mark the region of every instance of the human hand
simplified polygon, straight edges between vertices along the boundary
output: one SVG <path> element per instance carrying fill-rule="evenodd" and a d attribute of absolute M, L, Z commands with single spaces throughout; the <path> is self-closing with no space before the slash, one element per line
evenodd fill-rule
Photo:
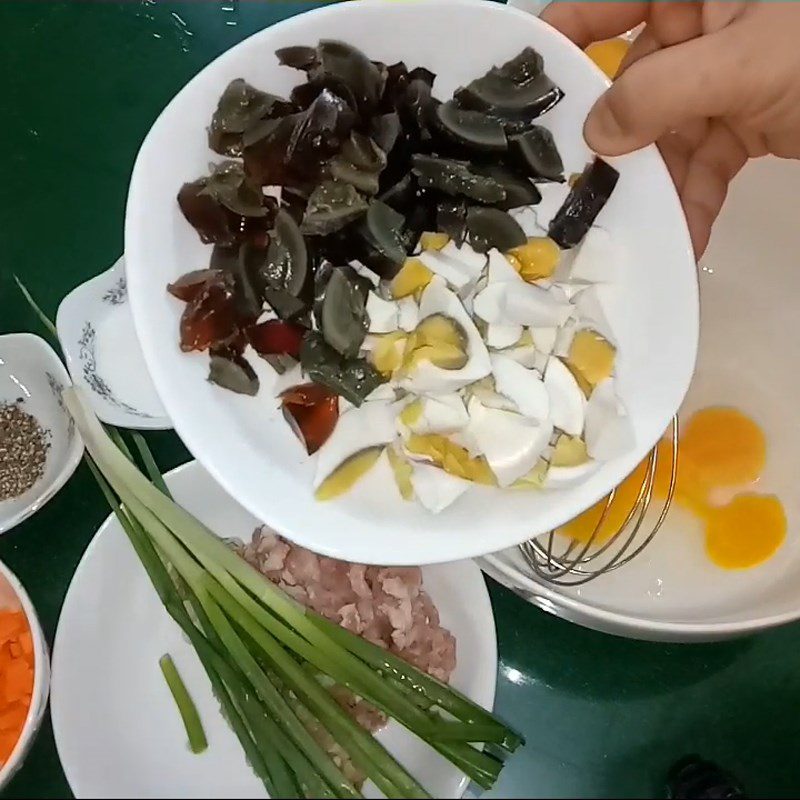
<path fill-rule="evenodd" d="M 580 46 L 616 36 L 644 22 L 645 27 L 632 46 L 611 88 L 596 102 L 585 123 L 584 134 L 590 148 L 603 155 L 619 155 L 657 142 L 681 198 L 697 258 L 705 251 L 712 227 L 725 199 L 729 183 L 749 158 L 771 153 L 781 157 L 800 158 L 800 4 L 747 2 L 743 0 L 668 1 L 648 2 L 553 2 L 541 16 Z"/>

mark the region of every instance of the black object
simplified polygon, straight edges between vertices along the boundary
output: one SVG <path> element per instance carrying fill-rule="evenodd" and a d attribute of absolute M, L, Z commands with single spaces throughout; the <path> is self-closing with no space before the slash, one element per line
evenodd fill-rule
<path fill-rule="evenodd" d="M 671 800 L 732 800 L 746 797 L 743 789 L 734 777 L 712 762 L 706 761 L 695 755 L 691 755 L 680 760 L 670 768 L 667 778 L 667 797 Z"/>
<path fill-rule="evenodd" d="M 613 192 L 619 177 L 617 170 L 597 156 L 576 180 L 569 194 L 561 207 L 556 213 L 549 226 L 548 235 L 563 249 L 569 249 L 580 243 Z"/>

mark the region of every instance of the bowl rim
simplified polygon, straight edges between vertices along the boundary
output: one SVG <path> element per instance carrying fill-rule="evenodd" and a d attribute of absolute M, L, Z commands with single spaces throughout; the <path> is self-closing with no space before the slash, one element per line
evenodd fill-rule
<path fill-rule="evenodd" d="M 742 637 L 787 624 L 800 619 L 800 606 L 794 610 L 737 621 L 699 622 L 670 622 L 606 609 L 585 601 L 565 595 L 523 573 L 512 564 L 498 558 L 499 553 L 491 553 L 478 559 L 479 566 L 484 569 L 484 561 L 489 567 L 488 574 L 496 580 L 494 573 L 501 573 L 507 582 L 499 581 L 513 590 L 517 588 L 523 592 L 528 602 L 551 614 L 578 624 L 611 634 L 656 641 L 693 642 L 711 641 L 724 638 Z"/>
<path fill-rule="evenodd" d="M 53 477 L 51 482 L 46 486 L 24 507 L 15 513 L 7 516 L 0 513 L 0 535 L 5 534 L 37 512 L 59 492 L 75 471 L 83 456 L 84 446 L 77 429 L 75 429 L 73 442 L 67 446 L 62 467 Z M 0 346 L 4 342 L 19 342 L 25 347 L 38 349 L 50 363 L 51 368 L 64 387 L 70 386 L 72 382 L 66 367 L 50 344 L 42 337 L 29 332 L 0 334 Z"/>
<path fill-rule="evenodd" d="M 42 713 L 48 701 L 50 677 L 48 647 L 41 624 L 33 604 L 27 592 L 15 573 L 0 559 L 0 575 L 8 581 L 21 605 L 32 634 L 34 659 L 34 680 L 30 704 L 25 721 L 16 743 L 8 759 L 0 769 L 0 788 L 4 787 L 10 778 L 19 768 L 36 736 L 42 717 Z"/>
<path fill-rule="evenodd" d="M 549 513 L 540 523 L 547 529 L 556 527 L 602 498 L 646 455 L 668 424 L 688 390 L 696 363 L 699 334 L 699 293 L 692 247 L 679 199 L 664 162 L 655 145 L 644 148 L 659 181 L 666 180 L 665 191 L 669 191 L 669 203 L 676 212 L 674 236 L 683 261 L 692 265 L 692 279 L 686 287 L 684 328 L 689 331 L 683 358 L 684 368 L 674 383 L 676 406 L 663 415 L 658 435 L 639 456 L 640 448 L 621 458 L 605 483 L 592 486 L 583 492 L 578 509 L 559 514 Z M 142 200 L 147 194 L 145 163 L 152 157 L 153 143 L 161 133 L 165 115 L 195 89 L 210 70 L 226 65 L 235 51 L 257 38 L 265 38 L 278 26 L 283 31 L 299 29 L 310 15 L 317 21 L 328 19 L 326 15 L 357 13 L 363 9 L 388 8 L 386 0 L 362 0 L 358 4 L 348 3 L 328 5 L 303 12 L 254 33 L 226 50 L 200 70 L 179 89 L 157 117 L 143 140 L 132 171 L 125 214 L 125 236 L 128 265 L 142 262 L 144 243 L 142 229 L 146 205 Z M 217 482 L 257 516 L 264 516 L 263 504 L 256 503 L 252 492 L 236 492 L 236 471 L 221 463 L 218 452 L 211 454 L 203 443 L 207 430 L 191 420 L 191 415 L 175 411 L 181 403 L 173 386 L 160 398 L 177 431 L 194 457 L 198 457 Z M 582 50 L 561 33 L 533 15 L 507 5 L 476 0 L 407 0 L 406 4 L 393 4 L 392 9 L 413 7 L 415 13 L 430 8 L 453 10 L 479 8 L 490 14 L 504 14 L 540 32 L 580 58 L 605 87 L 610 81 Z M 297 522 L 268 516 L 267 521 L 288 538 L 327 556 L 373 563 L 400 564 L 408 562 L 400 552 L 387 546 L 378 552 L 371 546 L 349 541 L 343 550 L 339 537 L 329 540 L 322 536 L 299 536 Z M 158 394 L 164 381 L 164 371 L 159 369 L 157 349 L 146 333 L 148 316 L 144 270 L 134 269 L 128 272 L 132 313 L 147 365 L 152 370 Z M 487 545 L 486 538 L 474 536 L 454 551 L 451 544 L 428 545 L 423 552 L 414 552 L 413 560 L 420 563 L 434 563 L 486 555 L 487 547 L 510 546 L 526 538 L 517 531 L 514 536 Z M 335 525 L 342 525 L 345 516 L 344 512 L 336 515 Z M 401 528 L 395 525 L 390 531 L 399 536 Z"/>

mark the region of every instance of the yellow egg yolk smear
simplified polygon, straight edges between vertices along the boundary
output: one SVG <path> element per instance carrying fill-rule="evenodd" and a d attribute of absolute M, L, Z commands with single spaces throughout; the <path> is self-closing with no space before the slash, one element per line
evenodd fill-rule
<path fill-rule="evenodd" d="M 786 538 L 787 522 L 783 507 L 777 496 L 739 493 L 727 505 L 714 505 L 714 491 L 749 488 L 761 477 L 766 461 L 766 441 L 762 430 L 753 420 L 736 409 L 725 407 L 710 407 L 697 412 L 689 419 L 680 435 L 677 477 L 673 496 L 674 502 L 700 519 L 704 525 L 706 553 L 713 563 L 725 569 L 746 569 L 764 562 L 774 554 Z M 592 544 L 602 545 L 622 527 L 638 499 L 646 475 L 647 463 L 646 459 L 618 488 L 602 526 Z M 583 543 L 590 540 L 607 504 L 604 500 L 558 530 L 563 534 Z M 667 496 L 671 482 L 672 442 L 665 439 L 658 444 L 658 460 L 653 485 L 653 497 L 662 500 Z"/>
<path fill-rule="evenodd" d="M 607 513 L 596 536 L 592 539 L 594 533 L 603 516 L 607 503 L 607 499 L 603 499 L 579 516 L 567 523 L 559 529 L 560 533 L 582 543 L 587 543 L 591 538 L 593 545 L 601 545 L 608 541 L 625 523 L 638 498 L 647 474 L 649 458 L 644 460 L 617 488 Z M 671 455 L 666 458 L 658 458 L 655 481 L 669 486 Z"/>
<path fill-rule="evenodd" d="M 763 563 L 777 551 L 786 536 L 787 522 L 783 506 L 775 495 L 739 494 L 728 505 L 711 508 L 706 516 L 706 552 L 713 563 L 726 569 L 745 569 Z"/>
<path fill-rule="evenodd" d="M 608 78 L 613 80 L 617 73 L 622 62 L 630 47 L 630 42 L 624 39 L 618 38 L 592 43 L 587 47 L 585 52 L 600 69 L 605 73 Z"/>
<path fill-rule="evenodd" d="M 724 407 L 710 407 L 697 412 L 689 419 L 680 436 L 680 454 L 679 461 L 681 489 L 686 489 L 702 496 L 706 501 L 710 491 L 716 488 L 736 487 L 754 483 L 762 474 L 766 460 L 766 441 L 763 432 L 754 421 L 736 409 Z"/>

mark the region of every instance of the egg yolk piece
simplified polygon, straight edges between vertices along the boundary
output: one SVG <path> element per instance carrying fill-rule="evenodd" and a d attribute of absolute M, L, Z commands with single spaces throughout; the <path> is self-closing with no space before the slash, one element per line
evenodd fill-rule
<path fill-rule="evenodd" d="M 476 458 L 471 457 L 467 450 L 441 435 L 434 434 L 422 435 L 413 434 L 407 439 L 406 446 L 409 452 L 430 458 L 433 463 L 452 475 L 485 485 L 496 485 L 496 479 L 484 458 L 480 457 Z"/>
<path fill-rule="evenodd" d="M 630 42 L 620 38 L 616 38 L 590 44 L 585 51 L 595 64 L 605 73 L 608 78 L 613 80 L 617 74 L 621 64 L 630 47 Z"/>
<path fill-rule="evenodd" d="M 755 482 L 760 477 L 766 463 L 766 440 L 763 432 L 753 420 L 734 408 L 720 407 L 709 407 L 694 414 L 685 425 L 680 437 L 679 476 L 679 488 L 695 496 L 701 493 L 707 499 L 709 491 L 715 488 L 743 486 Z"/>
<path fill-rule="evenodd" d="M 591 540 L 593 545 L 602 545 L 618 532 L 623 526 L 638 500 L 649 469 L 649 457 L 637 466 L 633 472 L 618 486 L 605 518 L 596 536 L 592 537 L 602 518 L 607 502 L 605 498 L 577 517 L 558 529 L 558 533 L 585 544 Z M 653 481 L 654 491 L 656 486 L 669 486 L 671 470 L 671 443 L 666 443 L 670 448 L 659 452 Z M 631 522 L 634 523 L 638 516 L 634 515 Z"/>
<path fill-rule="evenodd" d="M 706 552 L 711 561 L 718 566 L 727 569 L 747 569 L 764 562 L 776 552 L 785 539 L 787 530 L 787 519 L 781 502 L 773 495 L 739 494 L 726 506 L 710 508 L 706 514 Z"/>

